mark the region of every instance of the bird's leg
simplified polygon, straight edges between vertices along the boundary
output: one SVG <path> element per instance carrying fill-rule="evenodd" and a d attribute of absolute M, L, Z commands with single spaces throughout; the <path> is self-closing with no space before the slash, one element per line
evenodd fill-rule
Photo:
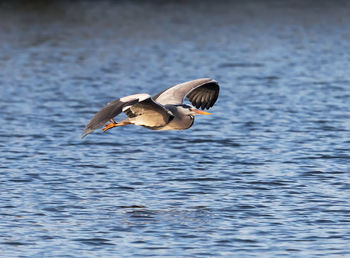
<path fill-rule="evenodd" d="M 114 121 L 116 120 L 112 119 L 111 118 L 110 122 L 105 125 L 102 129 L 103 133 L 104 132 L 112 128 L 121 126 L 131 124 L 130 122 L 124 122 L 122 121 L 118 123 Z"/>
<path fill-rule="evenodd" d="M 113 120 L 115 119 L 110 119 L 109 123 L 105 124 L 105 125 L 102 130 L 104 132 L 112 128 L 117 126 L 117 123 Z"/>

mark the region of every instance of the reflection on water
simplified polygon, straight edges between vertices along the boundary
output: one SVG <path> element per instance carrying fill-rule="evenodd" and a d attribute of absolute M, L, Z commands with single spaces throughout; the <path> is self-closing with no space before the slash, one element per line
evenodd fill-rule
<path fill-rule="evenodd" d="M 3 256 L 55 256 L 89 257 L 118 255 L 123 256 L 260 256 L 293 255 L 298 256 L 347 255 L 349 239 L 349 164 L 350 96 L 348 64 L 348 2 L 329 3 L 267 2 L 196 2 L 188 3 L 162 2 L 134 3 L 121 1 L 28 3 L 21 1 L 13 4 L 3 2 L 0 6 L 0 106 L 1 110 L 0 123 L 0 196 L 0 251 Z M 114 129 L 104 134 L 95 132 L 82 141 L 80 137 L 86 123 L 99 108 L 112 99 L 139 92 L 154 94 L 174 84 L 201 77 L 212 77 L 221 83 L 221 95 L 210 116 L 198 117 L 192 129 L 176 132 L 156 132 L 133 126 Z"/>

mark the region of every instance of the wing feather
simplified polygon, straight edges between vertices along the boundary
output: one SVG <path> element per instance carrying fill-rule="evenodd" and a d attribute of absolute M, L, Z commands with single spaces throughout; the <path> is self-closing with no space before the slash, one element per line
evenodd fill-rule
<path fill-rule="evenodd" d="M 153 97 L 154 100 L 162 105 L 171 104 L 175 105 L 182 104 L 186 96 L 192 104 L 197 108 L 208 109 L 214 105 L 218 97 L 219 93 L 219 86 L 217 82 L 209 78 L 204 78 L 182 83 L 167 89 L 159 93 Z"/>
<path fill-rule="evenodd" d="M 147 98 L 151 98 L 149 94 L 135 94 L 133 95 L 132 95 L 115 100 L 109 103 L 96 113 L 85 127 L 82 137 L 83 138 L 88 134 L 97 129 L 101 127 L 107 122 L 111 119 L 118 115 L 122 112 L 124 107 L 131 105 L 133 105 Z"/>

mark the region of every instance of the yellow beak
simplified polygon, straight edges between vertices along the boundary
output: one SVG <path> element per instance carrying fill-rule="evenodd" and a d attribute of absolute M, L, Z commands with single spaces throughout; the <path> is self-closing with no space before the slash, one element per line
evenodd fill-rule
<path fill-rule="evenodd" d="M 208 115 L 212 114 L 211 113 L 203 111 L 198 109 L 194 109 L 193 111 L 197 114 Z"/>

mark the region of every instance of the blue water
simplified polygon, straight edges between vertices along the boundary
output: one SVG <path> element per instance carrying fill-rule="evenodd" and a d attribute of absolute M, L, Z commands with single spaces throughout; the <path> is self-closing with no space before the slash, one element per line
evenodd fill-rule
<path fill-rule="evenodd" d="M 28 5 L 24 1 L 0 6 L 0 257 L 129 257 L 146 256 L 205 257 L 292 256 L 297 257 L 350 256 L 350 51 L 350 11 L 348 2 L 314 3 L 265 1 L 235 2 L 127 2 L 122 1 L 34 2 Z M 135 126 L 115 128 L 105 133 L 98 131 L 80 140 L 84 127 L 94 113 L 111 100 L 134 93 L 145 92 L 154 94 L 174 84 L 202 77 L 211 77 L 221 84 L 221 94 L 210 116 L 199 116 L 190 130 L 158 132 Z"/>

